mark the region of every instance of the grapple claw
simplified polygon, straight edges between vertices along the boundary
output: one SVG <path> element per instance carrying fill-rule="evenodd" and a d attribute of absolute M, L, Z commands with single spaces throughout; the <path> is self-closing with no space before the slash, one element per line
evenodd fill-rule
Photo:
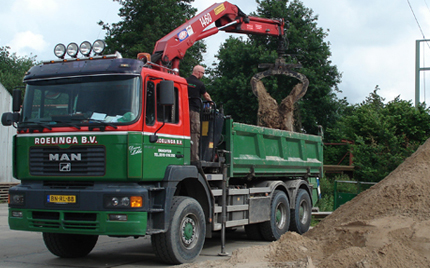
<path fill-rule="evenodd" d="M 284 130 L 293 131 L 294 119 L 293 120 L 294 104 L 305 95 L 309 84 L 309 82 L 306 76 L 300 73 L 290 70 L 293 68 L 302 68 L 301 64 L 286 64 L 284 57 L 278 57 L 274 64 L 264 63 L 259 65 L 260 68 L 268 68 L 267 70 L 256 74 L 251 78 L 251 85 L 253 93 L 259 99 L 258 120 L 258 125 L 267 127 L 280 129 Z M 280 106 L 267 92 L 261 80 L 266 77 L 275 75 L 283 75 L 295 78 L 300 81 L 292 90 L 288 96 L 282 100 Z"/>

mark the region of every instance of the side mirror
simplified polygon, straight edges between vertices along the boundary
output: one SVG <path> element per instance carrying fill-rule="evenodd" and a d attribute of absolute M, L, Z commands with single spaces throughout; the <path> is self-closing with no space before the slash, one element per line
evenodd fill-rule
<path fill-rule="evenodd" d="M 154 143 L 158 141 L 158 136 L 155 134 L 151 135 L 150 134 L 149 139 L 150 143 Z"/>
<path fill-rule="evenodd" d="M 160 104 L 164 106 L 169 106 L 174 105 L 174 85 L 173 81 L 164 80 L 160 82 Z"/>
<path fill-rule="evenodd" d="M 174 85 L 173 81 L 164 80 L 160 82 L 159 95 L 160 99 L 159 100 L 159 104 L 163 106 L 163 123 L 156 131 L 153 135 L 150 135 L 150 143 L 154 143 L 158 141 L 158 138 L 157 133 L 160 129 L 164 127 L 165 123 L 165 107 L 174 105 L 175 96 L 174 93 Z"/>
<path fill-rule="evenodd" d="M 19 112 L 21 107 L 22 99 L 22 90 L 20 89 L 14 89 L 13 92 L 13 101 L 12 108 L 13 112 Z"/>
<path fill-rule="evenodd" d="M 15 113 L 7 112 L 5 114 L 4 112 L 1 119 L 2 125 L 7 126 L 11 126 L 14 122 L 18 122 L 20 114 L 19 113 Z"/>

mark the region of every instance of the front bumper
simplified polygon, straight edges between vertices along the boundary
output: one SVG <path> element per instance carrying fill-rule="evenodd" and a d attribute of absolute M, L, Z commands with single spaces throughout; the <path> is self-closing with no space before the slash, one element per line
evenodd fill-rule
<path fill-rule="evenodd" d="M 41 232 L 81 234 L 101 235 L 122 236 L 144 236 L 147 228 L 147 212 L 102 211 L 84 211 L 41 210 L 9 208 L 9 225 L 12 230 L 32 231 Z M 111 220 L 112 215 L 121 215 L 125 217 L 126 221 Z M 16 217 L 17 214 L 22 215 L 21 217 Z"/>
<path fill-rule="evenodd" d="M 9 195 L 19 194 L 24 196 L 24 202 L 20 204 L 9 204 L 9 225 L 11 229 L 16 230 L 61 233 L 125 236 L 144 236 L 147 230 L 149 205 L 148 194 L 148 187 L 139 185 L 135 183 L 96 183 L 84 186 L 74 186 L 60 187 L 40 182 L 26 182 L 17 186 L 10 188 Z M 113 207 L 107 202 L 117 196 L 141 196 L 143 201 L 142 207 L 137 208 L 123 207 Z M 50 196 L 74 196 L 73 202 L 54 203 L 50 201 Z"/>

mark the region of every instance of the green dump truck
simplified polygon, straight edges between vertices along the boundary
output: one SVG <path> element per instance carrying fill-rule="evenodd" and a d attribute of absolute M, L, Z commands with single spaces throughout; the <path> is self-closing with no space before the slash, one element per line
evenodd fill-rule
<path fill-rule="evenodd" d="M 253 239 L 275 240 L 290 229 L 301 234 L 309 229 L 315 187 L 322 174 L 323 146 L 321 137 L 236 123 L 212 103 L 205 103 L 201 109 L 202 125 L 200 141 L 200 162 L 192 164 L 190 160 L 190 122 L 187 80 L 178 75 L 179 62 L 188 48 L 197 41 L 221 31 L 278 36 L 282 42 L 284 35 L 284 21 L 250 17 L 228 2 L 213 5 L 172 32 L 158 42 L 152 55 L 140 52 L 135 60 L 122 58 L 120 54 L 102 55 L 105 44 L 100 40 L 92 43 L 57 45 L 54 51 L 58 59 L 31 68 L 24 77 L 26 87 L 24 100 L 21 107 L 20 90 L 14 91 L 13 111 L 2 115 L 2 124 L 17 127 L 13 148 L 13 175 L 22 182 L 9 190 L 9 226 L 14 230 L 41 232 L 47 248 L 56 256 L 70 258 L 87 256 L 95 246 L 99 235 L 115 237 L 142 237 L 150 234 L 154 251 L 164 262 L 175 264 L 193 261 L 200 253 L 206 237 L 211 237 L 214 232 L 221 232 L 223 246 L 227 228 L 245 227 L 247 235 Z M 215 28 L 206 28 L 213 23 L 217 24 Z M 79 51 L 84 57 L 77 58 Z M 70 58 L 64 59 L 66 51 Z"/>
<path fill-rule="evenodd" d="M 161 259 L 169 263 L 191 262 L 200 253 L 205 239 L 215 232 L 244 225 L 248 236 L 253 239 L 275 240 L 289 230 L 304 233 L 309 229 L 313 196 L 318 178 L 322 175 L 322 144 L 321 137 L 237 123 L 221 114 L 217 108 L 203 109 L 200 166 L 190 165 L 190 131 L 187 101 L 179 101 L 179 122 L 167 122 L 165 117 L 152 119 L 147 117 L 153 78 L 161 75 L 150 69 L 140 68 L 142 75 L 125 78 L 112 77 L 114 87 L 104 82 L 92 82 L 94 77 L 86 78 L 80 77 L 74 86 L 69 86 L 77 78 L 60 78 L 52 88 L 50 80 L 33 81 L 26 76 L 27 88 L 23 109 L 17 122 L 18 132 L 14 139 L 13 165 L 15 178 L 21 180 L 21 184 L 9 190 L 9 226 L 14 230 L 42 232 L 45 244 L 52 253 L 61 257 L 81 257 L 87 255 L 94 247 L 100 234 L 116 237 L 151 235 L 154 250 Z M 59 121 L 56 114 L 80 105 L 81 101 L 87 102 L 89 98 L 103 98 L 95 112 L 114 105 L 117 94 L 124 94 L 123 98 L 144 94 L 137 101 L 136 118 L 127 122 L 109 122 L 88 118 L 73 120 L 75 116 L 64 114 Z M 172 76 L 179 98 L 187 100 L 187 87 L 184 79 Z M 131 79 L 139 81 L 131 83 L 127 94 L 121 86 L 118 93 L 113 89 Z M 12 113 L 3 115 L 3 123 L 7 125 Z M 105 72 L 107 66 L 100 66 L 100 73 Z M 116 66 L 124 64 L 122 59 Z"/>

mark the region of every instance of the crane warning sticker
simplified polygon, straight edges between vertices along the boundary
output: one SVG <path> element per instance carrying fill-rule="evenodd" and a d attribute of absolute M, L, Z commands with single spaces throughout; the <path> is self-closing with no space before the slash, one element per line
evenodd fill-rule
<path fill-rule="evenodd" d="M 214 9 L 215 15 L 217 15 L 224 11 L 225 9 L 225 7 L 223 3 L 221 4 Z"/>
<path fill-rule="evenodd" d="M 180 42 L 181 40 L 181 42 L 186 39 L 190 36 L 194 34 L 194 32 L 192 27 L 191 25 L 185 28 L 185 29 L 178 33 L 178 38 Z"/>

